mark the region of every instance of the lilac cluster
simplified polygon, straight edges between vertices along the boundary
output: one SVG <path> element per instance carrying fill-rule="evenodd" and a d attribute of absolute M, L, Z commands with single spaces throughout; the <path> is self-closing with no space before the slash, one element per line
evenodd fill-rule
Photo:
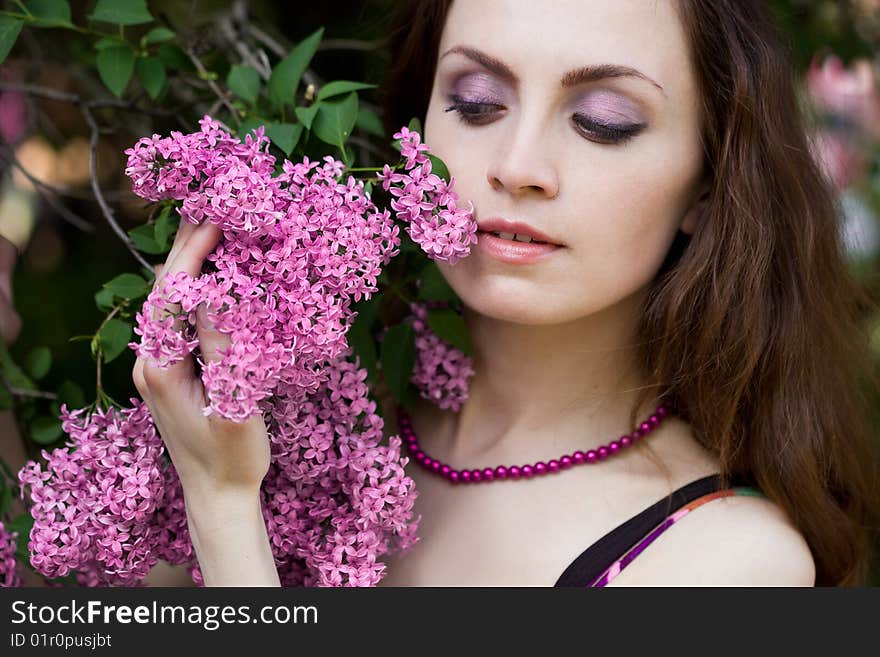
<path fill-rule="evenodd" d="M 466 210 L 457 206 L 457 195 L 453 190 L 455 182 L 454 178 L 448 183 L 432 171 L 432 163 L 427 154 L 431 149 L 421 141 L 419 133 L 404 127 L 393 137 L 400 140 L 402 157 L 406 158 L 405 173 L 397 173 L 387 164 L 378 175 L 385 190 L 395 197 L 391 202 L 391 207 L 396 211 L 398 218 L 408 223 L 406 230 L 415 242 L 433 259 L 448 261 L 451 265 L 469 254 L 471 245 L 477 243 L 477 225 L 473 218 L 473 206 Z"/>
<path fill-rule="evenodd" d="M 313 388 L 322 364 L 337 359 L 347 346 L 345 335 L 352 318 L 351 304 L 375 292 L 381 267 L 399 252 L 399 230 L 387 210 L 380 212 L 365 193 L 363 183 L 350 176 L 344 185 L 336 180 L 343 172 L 342 164 L 328 156 L 323 165 L 305 160 L 299 164 L 284 161 L 277 176 L 274 157 L 265 150 L 268 142 L 260 128 L 242 144 L 205 116 L 200 133 L 140 139 L 130 150 L 126 172 L 132 177 L 135 193 L 149 200 L 173 199 L 182 201 L 181 218 L 192 223 L 211 221 L 223 227 L 223 239 L 208 259 L 210 269 L 194 280 L 183 272 L 154 288 L 137 320 L 135 331 L 142 339 L 129 345 L 141 356 L 165 366 L 183 358 L 198 346 L 195 330 L 196 308 L 204 302 L 210 322 L 230 337 L 231 345 L 218 362 L 203 364 L 202 378 L 209 402 L 204 414 L 218 413 L 227 419 L 242 420 L 259 411 L 259 402 L 270 397 L 281 383 Z M 166 311 L 166 304 L 179 304 L 183 331 L 174 329 L 175 316 Z"/>
<path fill-rule="evenodd" d="M 346 333 L 354 318 L 352 304 L 376 292 L 380 268 L 399 252 L 399 229 L 388 210 L 380 211 L 353 177 L 342 183 L 343 165 L 329 156 L 322 162 L 283 163 L 278 171 L 261 128 L 241 143 L 208 117 L 202 118 L 200 132 L 140 139 L 128 152 L 127 168 L 135 193 L 149 201 L 177 200 L 182 219 L 193 224 L 208 220 L 222 227 L 222 237 L 198 278 L 180 272 L 157 285 L 136 317 L 140 342 L 128 345 L 143 357 L 163 368 L 197 350 L 196 310 L 204 304 L 210 322 L 231 338 L 219 361 L 199 364 L 209 403 L 202 411 L 238 421 L 261 412 L 269 433 L 273 460 L 261 490 L 263 515 L 283 585 L 374 586 L 385 573 L 379 556 L 415 545 L 419 518 L 413 519 L 414 483 L 407 475 L 399 436 L 383 437 L 384 424 L 369 396 L 366 375 L 346 342 Z M 63 428 L 72 438 L 65 448 L 43 453 L 45 469 L 32 461 L 19 473 L 24 495 L 30 494 L 35 522 L 29 544 L 33 566 L 51 578 L 74 571 L 83 585 L 138 584 L 159 559 L 187 566 L 195 582 L 203 584 L 188 534 L 182 488 L 144 404 L 133 399 L 133 409 L 99 411 L 87 416 L 63 408 Z M 391 189 L 396 216 L 430 257 L 453 262 L 466 255 L 477 231 L 471 213 L 457 208 L 454 191 L 434 174 L 417 133 L 401 130 L 406 174 L 381 175 L 386 190 Z M 456 388 L 435 363 L 440 387 Z M 427 381 L 430 358 L 419 381 Z"/>
<path fill-rule="evenodd" d="M 0 520 L 0 588 L 7 587 L 16 587 L 21 586 L 22 582 L 21 577 L 18 571 L 15 556 L 18 533 L 8 531 Z"/>
<path fill-rule="evenodd" d="M 322 370 L 320 387 L 311 394 L 292 388 L 270 410 L 268 422 L 273 460 L 262 490 L 263 515 L 283 586 L 374 586 L 382 577 L 386 566 L 375 558 L 391 551 L 404 551 L 416 543 L 419 518 L 410 520 L 417 493 L 413 481 L 403 470 L 409 459 L 401 454 L 401 439 L 397 436 L 389 437 L 387 444 L 382 444 L 384 424 L 368 394 L 367 371 L 351 361 L 349 352 Z"/>
<path fill-rule="evenodd" d="M 62 428 L 71 438 L 64 447 L 42 452 L 46 467 L 35 461 L 29 461 L 18 474 L 23 498 L 29 495 L 34 523 L 28 542 L 32 567 L 48 578 L 62 577 L 74 570 L 80 584 L 95 586 L 121 585 L 134 587 L 161 558 L 174 565 L 192 562 L 193 552 L 183 511 L 182 490 L 172 464 L 163 458 L 164 446 L 145 403 L 132 397 L 132 408 L 99 410 L 86 415 L 83 408 L 70 412 L 65 403 L 61 408 Z"/>
<path fill-rule="evenodd" d="M 412 383 L 418 388 L 422 397 L 429 400 L 442 409 L 458 411 L 467 398 L 469 381 L 474 372 L 472 360 L 465 353 L 443 340 L 432 331 L 427 322 L 428 310 L 425 305 L 412 303 L 410 307 L 413 318 L 413 328 L 415 333 L 416 361 L 411 379 Z"/>

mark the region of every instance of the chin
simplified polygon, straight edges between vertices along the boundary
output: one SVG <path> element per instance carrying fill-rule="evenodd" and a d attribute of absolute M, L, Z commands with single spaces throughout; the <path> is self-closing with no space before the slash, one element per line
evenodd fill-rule
<path fill-rule="evenodd" d="M 544 325 L 566 321 L 563 316 L 571 313 L 572 303 L 560 308 L 560 301 L 547 293 L 548 287 L 556 287 L 550 283 L 517 276 L 481 271 L 465 259 L 453 266 L 443 263 L 438 263 L 444 276 L 469 312 L 496 320 L 527 325 Z"/>

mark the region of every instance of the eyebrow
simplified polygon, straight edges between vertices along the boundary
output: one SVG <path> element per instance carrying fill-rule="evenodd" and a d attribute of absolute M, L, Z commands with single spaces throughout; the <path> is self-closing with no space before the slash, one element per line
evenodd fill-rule
<path fill-rule="evenodd" d="M 560 83 L 563 88 L 569 88 L 580 84 L 604 79 L 620 77 L 635 77 L 646 81 L 650 83 L 666 95 L 662 86 L 654 80 L 637 69 L 622 65 L 612 64 L 600 64 L 586 66 L 568 71 L 562 76 Z M 454 46 L 442 54 L 438 61 L 450 54 L 455 53 L 461 54 L 478 63 L 490 71 L 512 83 L 519 83 L 518 79 L 514 72 L 503 62 L 478 49 L 467 46 Z"/>

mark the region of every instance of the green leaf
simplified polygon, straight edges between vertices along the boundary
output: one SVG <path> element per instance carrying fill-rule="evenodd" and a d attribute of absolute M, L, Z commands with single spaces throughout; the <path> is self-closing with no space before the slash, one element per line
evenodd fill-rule
<path fill-rule="evenodd" d="M 50 349 L 45 346 L 33 348 L 28 354 L 25 359 L 25 368 L 28 374 L 36 381 L 40 380 L 46 376 L 51 368 L 52 358 Z"/>
<path fill-rule="evenodd" d="M 261 126 L 267 127 L 272 123 L 261 117 L 250 117 L 250 118 L 243 120 L 239 125 L 237 133 L 240 139 L 244 142 L 246 135 L 254 131 Z"/>
<path fill-rule="evenodd" d="M 193 70 L 194 68 L 192 63 L 183 50 L 179 46 L 169 43 L 164 43 L 158 47 L 158 55 L 167 68 L 174 70 Z"/>
<path fill-rule="evenodd" d="M 428 152 L 428 157 L 432 165 L 432 172 L 447 182 L 450 182 L 450 175 L 447 167 L 441 159 Z"/>
<path fill-rule="evenodd" d="M 137 70 L 141 83 L 151 99 L 156 100 L 163 90 L 167 82 L 167 78 L 164 66 L 160 58 L 156 57 L 148 57 L 137 60 Z"/>
<path fill-rule="evenodd" d="M 247 66 L 236 65 L 231 68 L 227 77 L 227 85 L 235 95 L 251 104 L 255 104 L 258 98 L 260 89 L 260 84 L 259 73 L 251 67 Z"/>
<path fill-rule="evenodd" d="M 85 397 L 82 388 L 74 382 L 66 379 L 57 390 L 57 395 L 59 404 L 66 404 L 68 409 L 81 408 L 85 405 Z"/>
<path fill-rule="evenodd" d="M 302 124 L 277 123 L 271 123 L 267 128 L 266 133 L 270 140 L 278 146 L 286 155 L 290 155 L 299 140 L 303 130 Z"/>
<path fill-rule="evenodd" d="M 278 107 L 295 104 L 296 95 L 302 76 L 314 55 L 323 36 L 324 28 L 322 27 L 302 41 L 283 59 L 273 68 L 268 83 L 268 94 L 272 103 Z"/>
<path fill-rule="evenodd" d="M 5 485 L 4 478 L 0 477 L 0 517 L 5 517 L 6 514 L 11 506 L 12 496 L 12 487 Z"/>
<path fill-rule="evenodd" d="M 449 285 L 439 268 L 434 262 L 429 262 L 420 273 L 420 284 L 418 290 L 418 299 L 428 301 L 459 301 L 458 296 Z"/>
<path fill-rule="evenodd" d="M 122 46 L 104 48 L 99 51 L 96 60 L 98 71 L 102 80 L 115 96 L 121 97 L 132 75 L 134 68 L 134 53 L 130 48 Z"/>
<path fill-rule="evenodd" d="M 313 123 L 312 130 L 317 137 L 326 143 L 342 147 L 350 135 L 356 121 L 358 110 L 358 97 L 356 92 L 351 92 L 344 100 L 322 103 Z"/>
<path fill-rule="evenodd" d="M 0 15 L 0 63 L 3 62 L 14 45 L 21 30 L 23 23 L 21 19 Z"/>
<path fill-rule="evenodd" d="M 132 327 L 129 323 L 113 318 L 105 323 L 99 334 L 100 345 L 103 353 L 103 359 L 105 363 L 109 363 L 122 353 L 126 348 L 132 337 Z"/>
<path fill-rule="evenodd" d="M 401 323 L 389 328 L 380 345 L 380 358 L 381 366 L 386 385 L 396 401 L 400 402 L 403 398 L 411 377 L 416 358 L 415 343 L 415 334 L 410 323 Z"/>
<path fill-rule="evenodd" d="M 126 41 L 118 37 L 112 36 L 104 36 L 93 44 L 93 48 L 100 51 L 107 48 L 116 47 L 127 47 L 128 45 Z"/>
<path fill-rule="evenodd" d="M 316 103 L 307 107 L 296 107 L 294 111 L 296 116 L 305 127 L 307 129 L 311 131 L 314 118 L 321 106 L 321 103 Z"/>
<path fill-rule="evenodd" d="M 89 16 L 92 20 L 105 22 L 120 25 L 136 25 L 150 22 L 154 20 L 147 8 L 146 0 L 98 0 L 94 12 Z"/>
<path fill-rule="evenodd" d="M 421 137 L 422 131 L 422 127 L 420 119 L 417 117 L 412 117 L 407 126 L 409 130 L 417 132 Z"/>
<path fill-rule="evenodd" d="M 173 39 L 176 36 L 174 32 L 164 27 L 159 26 L 152 29 L 144 36 L 144 43 L 149 45 L 166 41 Z"/>
<path fill-rule="evenodd" d="M 363 108 L 359 111 L 356 123 L 357 128 L 369 134 L 379 137 L 384 137 L 385 133 L 382 123 L 377 114 L 368 108 Z"/>
<path fill-rule="evenodd" d="M 7 530 L 18 534 L 15 555 L 17 559 L 25 563 L 30 564 L 27 545 L 28 545 L 30 533 L 35 521 L 32 515 L 28 512 L 24 512 L 5 525 Z"/>
<path fill-rule="evenodd" d="M 14 387 L 23 388 L 30 390 L 36 390 L 36 385 L 25 373 L 12 358 L 8 351 L 3 340 L 0 340 L 0 375 L 9 384 Z"/>
<path fill-rule="evenodd" d="M 115 295 L 127 299 L 134 299 L 144 295 L 148 292 L 150 288 L 145 280 L 137 274 L 128 273 L 124 273 L 117 276 L 103 285 L 103 287 L 108 289 Z"/>
<path fill-rule="evenodd" d="M 25 4 L 29 12 L 35 17 L 39 19 L 41 26 L 57 25 L 62 26 L 67 26 L 71 25 L 71 12 L 69 4 L 67 0 L 28 0 Z"/>
<path fill-rule="evenodd" d="M 31 422 L 29 426 L 32 440 L 36 443 L 42 445 L 48 445 L 53 443 L 59 439 L 63 433 L 61 421 L 57 418 L 45 417 L 38 417 Z"/>
<path fill-rule="evenodd" d="M 428 311 L 428 323 L 433 332 L 440 338 L 468 355 L 472 355 L 472 351 L 467 327 L 462 317 L 452 309 L 436 309 Z"/>
<path fill-rule="evenodd" d="M 156 219 L 155 224 L 154 236 L 155 240 L 163 250 L 163 252 L 169 248 L 168 242 L 170 237 L 177 229 L 179 225 L 179 216 L 172 217 L 172 206 L 165 206 Z"/>
<path fill-rule="evenodd" d="M 11 394 L 6 387 L 0 384 L 0 410 L 9 410 L 13 408 L 13 398 Z"/>
<path fill-rule="evenodd" d="M 114 296 L 113 291 L 107 288 L 103 288 L 95 293 L 94 297 L 96 305 L 99 310 L 108 311 L 114 307 Z"/>
<path fill-rule="evenodd" d="M 315 100 L 320 101 L 330 97 L 362 89 L 374 88 L 378 85 L 342 80 L 344 81 L 333 81 L 326 84 L 320 89 Z"/>
<path fill-rule="evenodd" d="M 137 249 L 145 253 L 154 254 L 162 254 L 165 250 L 157 241 L 154 236 L 154 225 L 150 224 L 145 224 L 128 231 L 128 235 L 131 237 L 132 241 Z"/>
<path fill-rule="evenodd" d="M 378 311 L 379 303 L 379 298 L 375 296 L 369 300 L 362 301 L 355 305 L 354 309 L 357 313 L 356 319 L 347 332 L 347 341 L 354 349 L 356 354 L 360 359 L 360 366 L 366 368 L 371 382 L 375 382 L 376 376 L 378 359 L 375 341 L 371 330 Z"/>

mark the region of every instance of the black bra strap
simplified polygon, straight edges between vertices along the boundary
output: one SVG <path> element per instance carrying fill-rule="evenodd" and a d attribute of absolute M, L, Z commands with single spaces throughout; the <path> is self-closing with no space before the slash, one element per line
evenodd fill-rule
<path fill-rule="evenodd" d="M 691 482 L 659 500 L 651 506 L 609 532 L 581 553 L 564 571 L 554 585 L 555 587 L 572 586 L 582 587 L 597 577 L 617 559 L 675 510 L 704 495 L 718 490 L 720 483 L 720 474 L 716 473 Z"/>

